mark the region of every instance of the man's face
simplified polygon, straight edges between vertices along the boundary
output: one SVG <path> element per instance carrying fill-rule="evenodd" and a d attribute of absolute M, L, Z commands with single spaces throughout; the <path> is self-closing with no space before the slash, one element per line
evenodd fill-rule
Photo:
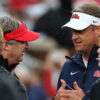
<path fill-rule="evenodd" d="M 17 42 L 13 44 L 6 43 L 5 49 L 3 53 L 6 53 L 2 55 L 4 55 L 4 58 L 8 59 L 8 65 L 11 65 L 16 64 L 22 61 L 23 60 L 23 56 L 25 51 L 28 47 L 28 43 L 26 42 L 15 41 Z"/>
<path fill-rule="evenodd" d="M 94 43 L 95 45 L 97 40 L 95 34 L 94 35 L 94 30 L 92 28 L 94 27 L 90 26 L 84 30 L 80 31 L 74 30 L 73 31 L 72 39 L 75 46 L 76 51 L 84 53 L 90 52 L 92 48 L 94 45 Z"/>

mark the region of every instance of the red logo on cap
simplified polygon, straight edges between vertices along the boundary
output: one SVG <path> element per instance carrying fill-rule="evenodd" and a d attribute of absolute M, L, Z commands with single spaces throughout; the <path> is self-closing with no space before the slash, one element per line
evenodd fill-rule
<path fill-rule="evenodd" d="M 93 76 L 96 77 L 100 77 L 100 71 L 97 70 L 97 72 L 96 70 Z"/>
<path fill-rule="evenodd" d="M 79 19 L 79 18 L 78 14 L 74 14 L 73 13 L 72 18 Z"/>

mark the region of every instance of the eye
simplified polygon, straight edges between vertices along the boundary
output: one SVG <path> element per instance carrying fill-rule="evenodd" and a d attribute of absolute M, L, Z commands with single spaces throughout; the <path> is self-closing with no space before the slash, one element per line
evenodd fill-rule
<path fill-rule="evenodd" d="M 84 30 L 73 30 L 75 29 L 72 30 L 74 34 L 75 33 L 81 34 L 83 31 Z"/>

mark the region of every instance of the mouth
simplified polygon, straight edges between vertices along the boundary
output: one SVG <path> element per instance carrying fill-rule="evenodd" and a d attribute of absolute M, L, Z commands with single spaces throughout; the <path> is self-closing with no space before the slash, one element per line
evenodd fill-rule
<path fill-rule="evenodd" d="M 74 42 L 75 47 L 80 47 L 82 44 L 82 42 Z"/>

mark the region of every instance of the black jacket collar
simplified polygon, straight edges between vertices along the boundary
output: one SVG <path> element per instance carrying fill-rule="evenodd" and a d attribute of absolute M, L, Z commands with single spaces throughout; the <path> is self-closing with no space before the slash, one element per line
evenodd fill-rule
<path fill-rule="evenodd" d="M 98 56 L 97 49 L 99 48 L 96 44 L 93 48 L 89 57 L 89 59 L 88 63 L 91 64 L 92 64 L 97 61 L 96 59 Z M 82 68 L 84 65 L 82 58 L 82 54 L 81 53 L 77 53 L 76 56 L 75 56 L 71 58 L 67 56 L 65 57 L 68 59 L 69 59 L 75 63 L 81 66 Z M 85 67 L 84 66 L 84 68 L 85 68 Z"/>
<path fill-rule="evenodd" d="M 0 65 L 1 65 L 8 70 L 9 66 L 8 65 L 8 60 L 6 58 L 5 60 L 1 54 L 0 56 Z"/>
<path fill-rule="evenodd" d="M 9 71 L 12 71 L 17 65 L 17 64 L 9 66 L 8 65 L 8 60 L 3 58 L 2 54 L 1 56 L 0 54 L 0 65 L 1 65 L 6 69 Z"/>

